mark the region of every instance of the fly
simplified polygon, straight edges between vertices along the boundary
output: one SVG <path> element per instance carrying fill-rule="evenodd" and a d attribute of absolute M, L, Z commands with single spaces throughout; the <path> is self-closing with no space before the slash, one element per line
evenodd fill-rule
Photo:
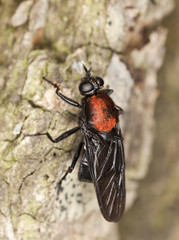
<path fill-rule="evenodd" d="M 51 142 L 56 143 L 80 130 L 81 130 L 82 138 L 73 157 L 72 162 L 65 174 L 58 183 L 58 189 L 60 192 L 61 185 L 63 181 L 67 176 L 68 174 L 72 172 L 82 151 L 82 156 L 79 168 L 78 177 L 80 181 L 92 182 L 94 185 L 98 201 L 99 207 L 103 216 L 107 221 L 116 222 L 120 220 L 125 208 L 125 160 L 123 142 L 119 121 L 119 115 L 123 113 L 123 110 L 113 102 L 109 95 L 114 91 L 111 89 L 102 89 L 104 84 L 103 79 L 97 76 L 91 76 L 91 67 L 89 70 L 83 65 L 86 75 L 81 80 L 79 87 L 80 94 L 84 96 L 82 99 L 81 104 L 65 96 L 61 93 L 58 85 L 50 81 L 45 77 L 42 78 L 56 89 L 56 94 L 63 100 L 69 104 L 81 109 L 78 118 L 79 122 L 77 126 L 65 132 L 55 139 L 48 133 L 41 133 L 33 134 L 33 136 L 46 135 Z"/>

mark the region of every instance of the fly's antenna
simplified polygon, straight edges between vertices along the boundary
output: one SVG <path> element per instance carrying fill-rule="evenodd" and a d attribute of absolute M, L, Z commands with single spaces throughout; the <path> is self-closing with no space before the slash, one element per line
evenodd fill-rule
<path fill-rule="evenodd" d="M 83 67 L 85 71 L 86 75 L 86 77 L 90 77 L 91 73 L 91 71 L 92 67 L 89 68 L 89 71 L 83 63 Z"/>

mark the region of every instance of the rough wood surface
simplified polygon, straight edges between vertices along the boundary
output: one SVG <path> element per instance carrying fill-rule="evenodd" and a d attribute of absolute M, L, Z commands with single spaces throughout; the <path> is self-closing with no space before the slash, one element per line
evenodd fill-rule
<path fill-rule="evenodd" d="M 80 101 L 78 85 L 82 76 L 82 61 L 88 66 L 92 64 L 94 74 L 104 77 L 106 85 L 115 90 L 113 97 L 116 103 L 126 111 L 121 121 L 125 141 L 127 194 L 127 209 L 131 206 L 137 194 L 139 180 L 145 176 L 148 168 L 154 135 L 153 111 L 157 94 L 157 72 L 163 61 L 167 31 L 161 26 L 160 21 L 173 9 L 173 2 L 169 0 L 158 0 L 154 1 L 146 0 L 124 1 L 110 0 L 106 1 L 58 0 L 39 0 L 17 1 L 9 0 L 0 2 L 0 47 L 1 51 L 0 60 L 0 125 L 1 129 L 0 144 L 0 238 L 12 240 L 61 239 L 65 240 L 112 239 L 118 239 L 118 225 L 106 222 L 100 214 L 92 184 L 86 184 L 77 180 L 77 169 L 69 176 L 63 185 L 63 191 L 60 195 L 59 201 L 56 200 L 56 183 L 70 164 L 71 158 L 80 138 L 80 133 L 57 144 L 53 144 L 45 137 L 24 137 L 24 134 L 48 131 L 55 137 L 64 131 L 77 125 L 77 110 L 58 99 L 54 93 L 54 89 L 42 80 L 43 75 L 59 83 L 62 92 L 66 95 Z"/>

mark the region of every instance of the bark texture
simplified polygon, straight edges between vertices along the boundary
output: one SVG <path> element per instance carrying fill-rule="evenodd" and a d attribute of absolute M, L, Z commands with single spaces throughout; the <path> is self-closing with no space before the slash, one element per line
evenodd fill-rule
<path fill-rule="evenodd" d="M 24 134 L 32 134 L 38 132 L 48 132 L 54 137 L 78 124 L 76 116 L 78 111 L 60 100 L 54 93 L 54 89 L 42 80 L 43 75 L 58 83 L 62 92 L 80 102 L 81 98 L 78 91 L 78 85 L 83 74 L 81 61 L 88 66 L 92 64 L 94 75 L 99 75 L 105 79 L 105 84 L 114 89 L 113 100 L 126 111 L 121 121 L 123 131 L 126 159 L 127 202 L 126 209 L 130 208 L 137 195 L 138 181 L 145 176 L 148 169 L 154 136 L 154 123 L 153 116 L 154 106 L 157 95 L 157 72 L 162 64 L 164 55 L 167 30 L 160 25 L 160 21 L 173 9 L 173 0 L 158 0 L 154 1 L 146 0 L 125 1 L 111 0 L 105 1 L 71 0 L 37 0 L 17 1 L 9 0 L 0 2 L 0 47 L 1 51 L 0 60 L 0 125 L 1 129 L 0 146 L 0 238 L 11 240 L 61 239 L 65 240 L 112 239 L 118 239 L 118 225 L 106 222 L 101 216 L 92 184 L 77 181 L 77 167 L 63 184 L 63 190 L 57 202 L 55 184 L 70 164 L 74 151 L 80 140 L 80 133 L 54 145 L 45 137 L 24 137 Z"/>

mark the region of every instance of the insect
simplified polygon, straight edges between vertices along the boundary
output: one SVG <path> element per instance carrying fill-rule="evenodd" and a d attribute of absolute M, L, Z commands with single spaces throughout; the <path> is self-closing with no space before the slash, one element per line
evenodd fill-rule
<path fill-rule="evenodd" d="M 102 90 L 104 83 L 103 79 L 97 76 L 91 76 L 91 67 L 89 70 L 83 65 L 86 74 L 81 80 L 79 87 L 80 93 L 84 96 L 82 99 L 81 104 L 65 96 L 61 93 L 58 85 L 53 83 L 43 76 L 43 79 L 56 88 L 56 93 L 61 99 L 70 104 L 81 109 L 78 118 L 78 126 L 65 132 L 55 139 L 53 139 L 49 133 L 38 133 L 33 135 L 45 135 L 54 143 L 58 142 L 78 131 L 81 129 L 82 139 L 72 160 L 71 165 L 58 183 L 58 189 L 60 189 L 62 182 L 68 174 L 72 172 L 80 155 L 81 151 L 83 151 L 78 174 L 79 180 L 82 181 L 92 182 L 94 185 L 100 209 L 102 214 L 107 221 L 114 222 L 119 221 L 124 212 L 125 204 L 125 162 L 123 142 L 119 121 L 119 115 L 123 113 L 122 109 L 114 104 L 113 100 L 108 96 L 114 91 L 111 89 L 104 89 Z"/>

